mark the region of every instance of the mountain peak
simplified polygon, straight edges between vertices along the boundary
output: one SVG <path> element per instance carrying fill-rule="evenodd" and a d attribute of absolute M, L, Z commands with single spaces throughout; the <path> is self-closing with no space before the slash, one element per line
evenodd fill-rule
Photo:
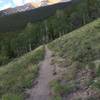
<path fill-rule="evenodd" d="M 19 12 L 27 11 L 35 8 L 39 6 L 32 2 L 30 3 L 28 3 L 21 6 L 18 6 L 14 8 L 8 8 L 4 10 L 0 11 L 0 16 L 8 15 Z"/>
<path fill-rule="evenodd" d="M 43 6 L 52 5 L 56 3 L 65 2 L 72 1 L 70 0 L 42 0 L 39 2 L 32 2 L 25 4 L 21 6 L 18 6 L 14 8 L 8 8 L 4 10 L 0 11 L 0 16 L 8 15 L 19 12 L 22 12 L 34 9 L 35 8 L 37 8 Z"/>
<path fill-rule="evenodd" d="M 39 3 L 32 2 L 28 3 L 30 4 L 35 8 L 36 8 L 40 6 Z"/>

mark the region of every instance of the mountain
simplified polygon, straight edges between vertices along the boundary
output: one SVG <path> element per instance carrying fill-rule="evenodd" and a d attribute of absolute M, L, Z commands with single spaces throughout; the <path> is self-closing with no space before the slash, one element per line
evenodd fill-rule
<path fill-rule="evenodd" d="M 18 6 L 14 8 L 8 8 L 4 10 L 0 11 L 0 16 L 8 15 L 20 12 L 22 12 L 26 11 L 31 10 L 38 7 L 40 5 L 38 5 L 34 3 L 28 3 L 22 6 Z"/>
<path fill-rule="evenodd" d="M 18 12 L 22 12 L 34 9 L 34 8 L 38 8 L 38 7 L 51 5 L 57 3 L 61 3 L 59 2 L 63 3 L 61 2 L 67 2 L 72 0 L 42 0 L 41 2 L 37 3 L 31 2 L 21 6 L 18 6 L 14 8 L 8 8 L 1 11 L 0 12 L 0 16 L 8 15 L 13 14 Z"/>
<path fill-rule="evenodd" d="M 39 5 L 41 6 L 45 6 L 52 5 L 57 3 L 68 2 L 72 0 L 42 0 Z"/>
<path fill-rule="evenodd" d="M 30 3 L 28 3 L 22 6 L 20 6 L 13 8 L 16 12 L 20 12 L 27 11 L 33 9 L 37 7 L 36 4 Z"/>
<path fill-rule="evenodd" d="M 16 13 L 15 14 L 11 14 L 8 16 L 6 16 L 0 17 L 0 32 L 3 32 L 12 31 L 10 30 L 14 31 L 19 29 L 19 30 L 25 27 L 28 22 L 32 22 L 32 23 L 37 21 L 44 20 L 46 18 L 55 14 L 57 10 L 66 8 L 66 9 L 70 7 L 72 7 L 73 3 L 75 5 L 79 2 L 66 2 L 62 3 L 59 3 L 52 5 L 45 6 L 39 7 L 35 9 L 30 10 Z M 19 24 L 20 22 L 20 26 Z"/>
<path fill-rule="evenodd" d="M 10 8 L 7 8 L 7 9 L 0 11 L 0 16 L 8 15 L 14 13 L 15 12 L 14 9 Z"/>
<path fill-rule="evenodd" d="M 72 0 L 48 0 L 48 4 L 49 3 L 53 4 L 63 2 L 68 2 Z"/>

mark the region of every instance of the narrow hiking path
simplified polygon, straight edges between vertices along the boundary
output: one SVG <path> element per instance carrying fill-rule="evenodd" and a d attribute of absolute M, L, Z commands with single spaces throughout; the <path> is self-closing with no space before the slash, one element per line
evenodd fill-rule
<path fill-rule="evenodd" d="M 29 94 L 29 98 L 25 99 L 28 100 L 49 100 L 50 98 L 50 90 L 49 83 L 53 78 L 53 69 L 52 71 L 53 67 L 50 63 L 51 63 L 52 55 L 51 51 L 47 48 L 47 45 L 45 48 L 45 56 L 44 61 L 43 59 L 41 66 L 40 64 L 39 77 L 37 79 L 37 84 L 32 88 L 26 91 L 27 94 Z"/>

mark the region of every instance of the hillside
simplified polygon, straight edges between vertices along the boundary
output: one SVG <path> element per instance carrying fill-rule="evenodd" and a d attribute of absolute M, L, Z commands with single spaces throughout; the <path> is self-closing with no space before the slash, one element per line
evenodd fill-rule
<path fill-rule="evenodd" d="M 69 6 L 71 6 L 71 3 L 69 2 L 67 3 L 60 3 L 52 5 L 41 7 L 31 10 L 23 12 L 18 12 L 20 13 L 13 14 L 6 16 L 1 16 L 0 19 L 0 32 L 6 32 L 20 30 L 24 29 L 27 24 L 27 23 L 32 22 L 32 23 L 38 21 L 46 19 L 44 18 L 48 18 L 48 17 L 53 15 L 54 13 L 55 15 L 56 10 L 59 9 L 63 9 Z"/>
<path fill-rule="evenodd" d="M 74 30 L 90 22 L 99 17 L 100 17 L 100 1 L 96 0 L 73 0 L 72 2 L 66 3 L 59 3 L 54 5 L 42 7 L 32 10 L 24 12 L 16 13 L 18 14 L 13 14 L 9 16 L 0 17 L 0 65 L 2 65 L 6 64 L 15 58 L 21 56 L 26 53 L 45 43 L 47 43 L 57 38 Z M 36 19 L 41 19 L 42 17 L 42 21 L 38 20 Z M 53 11 L 53 16 L 52 14 Z M 48 16 L 50 17 L 45 17 Z"/>
<path fill-rule="evenodd" d="M 100 18 L 95 21 L 89 24 L 84 26 L 81 28 L 59 38 L 52 42 L 48 45 L 50 49 L 54 52 L 53 56 L 52 63 L 55 67 L 54 69 L 55 77 L 56 77 L 54 81 L 51 84 L 53 94 L 55 98 L 54 100 L 100 100 Z"/>
<path fill-rule="evenodd" d="M 87 18 L 83 20 L 86 21 L 83 23 L 88 22 L 98 17 L 99 15 L 100 17 L 100 9 L 99 4 L 100 6 L 100 1 L 96 0 L 93 0 L 91 4 L 90 0 L 84 0 L 86 1 L 78 0 L 71 0 L 73 1 L 58 3 L 51 5 L 41 7 L 27 11 L 20 12 L 13 14 L 5 16 L 0 16 L 0 33 L 3 32 L 10 32 L 15 31 L 22 30 L 26 27 L 28 23 L 34 23 L 39 22 L 43 23 L 45 19 L 46 20 L 47 20 L 52 16 L 56 16 L 56 11 L 62 10 L 63 13 L 64 11 L 64 17 L 66 14 L 66 18 L 70 19 L 69 18 L 69 13 L 74 12 L 75 9 L 76 13 L 73 13 L 73 16 L 78 17 L 79 21 L 80 20 L 83 18 Z M 77 24 L 79 24 L 79 22 L 74 22 Z M 78 11 L 79 15 L 76 14 Z M 83 8 L 78 8 L 80 6 Z M 80 16 L 83 16 L 81 19 Z M 85 13 L 81 14 L 83 12 Z M 82 10 L 85 9 L 87 10 Z M 79 12 L 81 11 L 81 13 Z M 68 16 L 67 14 L 68 12 Z M 90 17 L 91 15 L 91 19 Z M 80 23 L 82 23 L 81 21 Z M 73 23 L 73 20 L 72 21 Z"/>
<path fill-rule="evenodd" d="M 16 7 L 15 11 L 11 10 L 11 8 L 7 9 L 7 16 L 1 16 L 2 12 L 0 14 L 0 100 L 100 100 L 100 0 L 72 0 L 69 2 L 56 3 L 59 1 L 67 1 L 65 0 L 49 0 L 54 5 L 49 5 L 45 4 L 48 0 L 44 0 L 40 3 L 44 3 L 39 8 L 33 9 L 33 5 L 27 4 L 23 6 Z M 30 7 L 26 9 L 26 5 Z M 8 11 L 10 14 L 9 16 Z M 24 0 L 22 1 L 28 1 Z"/>
<path fill-rule="evenodd" d="M 44 58 L 44 49 L 42 46 L 40 47 L 29 53 L 28 53 L 21 57 L 13 60 L 13 61 L 8 64 L 4 66 L 1 66 L 0 69 L 0 100 L 24 100 L 24 92 L 26 88 L 30 88 L 33 85 L 34 81 L 38 74 L 39 66 L 40 61 Z"/>
<path fill-rule="evenodd" d="M 48 96 L 52 97 L 52 99 L 50 100 L 99 100 L 100 96 L 100 43 L 100 18 L 93 22 L 82 27 L 55 40 L 48 44 L 47 45 L 45 50 L 44 51 L 44 46 L 41 46 L 36 49 L 35 50 L 30 52 L 19 58 L 17 58 L 12 61 L 6 65 L 0 67 L 0 99 L 3 100 L 33 100 L 33 97 L 37 99 L 34 100 L 44 100 L 44 98 L 48 98 Z M 41 65 L 40 63 L 43 58 L 44 58 Z M 48 94 L 48 92 L 49 87 L 50 88 L 50 92 Z M 45 54 L 45 59 L 44 57 Z M 37 76 L 37 81 L 36 79 Z M 42 94 L 43 96 L 40 95 Z"/>

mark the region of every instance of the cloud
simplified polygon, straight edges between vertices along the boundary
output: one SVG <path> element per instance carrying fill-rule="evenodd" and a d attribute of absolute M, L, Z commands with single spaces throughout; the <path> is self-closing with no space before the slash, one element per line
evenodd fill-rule
<path fill-rule="evenodd" d="M 19 6 L 33 1 L 34 2 L 38 2 L 42 0 L 13 0 L 11 1 L 15 4 L 13 5 Z"/>
<path fill-rule="evenodd" d="M 24 0 L 12 0 L 13 3 L 17 6 L 22 5 L 24 2 Z"/>
<path fill-rule="evenodd" d="M 0 8 L 0 10 L 6 9 L 11 7 L 11 5 L 13 4 L 10 3 L 6 4 Z"/>
<path fill-rule="evenodd" d="M 0 0 L 0 3 L 3 3 L 3 0 Z"/>
<path fill-rule="evenodd" d="M 32 0 L 24 0 L 24 3 L 28 3 L 33 1 Z"/>
<path fill-rule="evenodd" d="M 7 0 L 10 2 L 6 2 L 6 0 L 0 0 L 0 10 L 6 9 L 6 8 L 18 6 L 23 5 L 25 4 L 33 1 L 33 2 L 37 2 L 41 0 Z"/>
<path fill-rule="evenodd" d="M 34 1 L 39 1 L 37 0 L 12 0 L 13 3 L 17 6 L 24 5 L 22 4 L 28 3 Z"/>

